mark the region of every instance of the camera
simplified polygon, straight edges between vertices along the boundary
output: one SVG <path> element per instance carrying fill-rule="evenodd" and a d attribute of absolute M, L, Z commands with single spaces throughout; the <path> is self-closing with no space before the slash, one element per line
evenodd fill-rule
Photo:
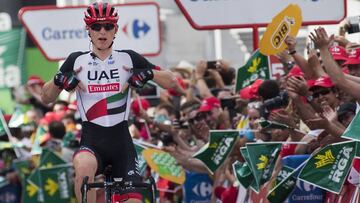
<path fill-rule="evenodd" d="M 189 123 L 186 121 L 175 119 L 173 120 L 171 125 L 174 126 L 175 129 L 188 129 L 189 127 Z"/>
<path fill-rule="evenodd" d="M 224 108 L 230 109 L 234 109 L 236 105 L 236 99 L 234 98 L 223 98 L 221 99 L 220 100 L 220 101 L 222 109 L 226 109 Z"/>
<path fill-rule="evenodd" d="M 218 63 L 217 61 L 207 61 L 207 69 L 217 69 Z"/>
<path fill-rule="evenodd" d="M 289 100 L 288 93 L 285 91 L 283 91 L 279 93 L 279 95 L 270 99 L 265 100 L 263 103 L 263 104 L 260 109 L 261 116 L 267 119 L 271 111 L 272 110 L 280 108 L 288 105 Z"/>
<path fill-rule="evenodd" d="M 349 34 L 360 32 L 360 28 L 359 26 L 360 20 L 360 16 L 354 16 L 347 18 L 348 23 L 346 27 Z"/>

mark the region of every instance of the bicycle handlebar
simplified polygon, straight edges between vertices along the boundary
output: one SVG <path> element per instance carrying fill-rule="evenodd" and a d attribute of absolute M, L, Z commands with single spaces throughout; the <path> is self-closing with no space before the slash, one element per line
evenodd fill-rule
<path fill-rule="evenodd" d="M 87 189 L 96 188 L 114 187 L 130 187 L 147 188 L 152 186 L 151 183 L 136 182 L 128 181 L 125 182 L 121 181 L 114 181 L 109 183 L 103 182 L 85 183 Z"/>
<path fill-rule="evenodd" d="M 132 187 L 132 188 L 147 189 L 151 189 L 151 202 L 155 202 L 155 197 L 156 185 L 155 180 L 151 177 L 148 179 L 149 183 L 140 182 L 126 181 L 118 181 L 106 182 L 108 181 L 102 182 L 98 182 L 88 183 L 89 177 L 85 176 L 83 179 L 83 182 L 81 187 L 82 201 L 84 203 L 88 202 L 87 201 L 87 191 L 91 189 L 92 188 L 103 188 L 113 190 L 111 189 L 116 189 L 125 190 Z"/>

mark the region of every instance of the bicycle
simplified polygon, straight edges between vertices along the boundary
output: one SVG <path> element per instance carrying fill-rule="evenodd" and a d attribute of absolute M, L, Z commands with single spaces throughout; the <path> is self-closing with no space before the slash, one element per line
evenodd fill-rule
<path fill-rule="evenodd" d="M 155 181 L 151 175 L 148 179 L 149 183 L 144 182 L 140 182 L 124 181 L 123 179 L 119 180 L 114 179 L 111 175 L 111 166 L 106 167 L 104 174 L 105 176 L 105 182 L 98 182 L 88 183 L 89 176 L 84 176 L 81 188 L 82 199 L 82 203 L 87 203 L 87 192 L 93 188 L 104 188 L 105 192 L 105 203 L 119 203 L 128 200 L 129 198 L 121 200 L 120 196 L 121 192 L 130 189 L 142 189 L 142 190 L 146 189 L 150 191 L 150 195 L 151 203 L 156 203 L 156 194 L 155 196 L 156 186 Z"/>

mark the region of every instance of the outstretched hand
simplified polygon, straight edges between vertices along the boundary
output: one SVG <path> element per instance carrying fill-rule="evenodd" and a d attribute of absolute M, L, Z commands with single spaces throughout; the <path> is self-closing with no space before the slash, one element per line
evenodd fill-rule
<path fill-rule="evenodd" d="M 132 68 L 132 75 L 128 80 L 129 85 L 130 85 L 136 88 L 141 88 L 145 85 L 147 81 L 152 80 L 154 77 L 154 73 L 152 69 L 150 68 L 136 69 L 138 68 Z M 122 67 L 126 70 L 126 69 L 130 69 L 126 66 Z"/>
<path fill-rule="evenodd" d="M 285 39 L 285 41 L 284 41 L 287 46 L 288 51 L 290 52 L 295 50 L 296 48 L 297 42 L 296 38 L 295 38 L 291 36 L 287 36 Z"/>
<path fill-rule="evenodd" d="M 287 79 L 287 88 L 288 90 L 296 93 L 302 96 L 308 96 L 308 88 L 306 80 L 303 77 L 299 76 L 296 77 L 292 76 Z"/>
<path fill-rule="evenodd" d="M 315 48 L 321 49 L 326 48 L 326 49 L 329 48 L 334 40 L 334 35 L 332 35 L 329 37 L 327 33 L 323 27 L 318 27 L 320 28 L 314 29 L 315 33 L 311 32 L 309 36 L 310 39 L 314 42 Z"/>

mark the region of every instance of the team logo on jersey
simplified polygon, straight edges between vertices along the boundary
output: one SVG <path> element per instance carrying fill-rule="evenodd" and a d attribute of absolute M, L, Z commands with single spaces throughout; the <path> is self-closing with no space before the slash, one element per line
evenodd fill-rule
<path fill-rule="evenodd" d="M 112 79 L 118 79 L 120 78 L 119 69 L 112 69 L 108 70 L 104 70 L 100 71 L 94 70 L 89 70 L 87 76 L 89 81 L 99 81 L 103 79 L 109 80 Z"/>
<path fill-rule="evenodd" d="M 107 92 L 116 92 L 120 90 L 120 84 L 118 83 L 110 83 L 112 84 L 98 85 L 88 85 L 88 89 L 89 93 Z"/>

